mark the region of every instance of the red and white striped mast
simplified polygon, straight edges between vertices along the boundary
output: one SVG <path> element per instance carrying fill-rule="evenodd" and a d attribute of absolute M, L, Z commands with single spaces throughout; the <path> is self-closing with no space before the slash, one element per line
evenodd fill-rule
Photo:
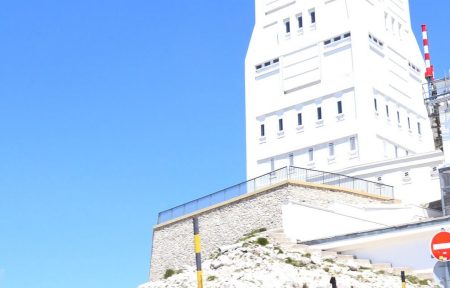
<path fill-rule="evenodd" d="M 430 56 L 429 45 L 427 27 L 425 24 L 422 24 L 422 31 L 423 43 L 425 62 L 426 66 L 425 77 L 427 81 L 428 85 L 429 93 L 429 98 L 432 94 L 432 82 L 434 79 L 434 69 L 432 64 L 431 66 L 431 60 Z"/>

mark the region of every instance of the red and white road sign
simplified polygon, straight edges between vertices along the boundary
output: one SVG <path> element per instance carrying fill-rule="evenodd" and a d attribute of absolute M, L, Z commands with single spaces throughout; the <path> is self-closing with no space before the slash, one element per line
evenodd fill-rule
<path fill-rule="evenodd" d="M 434 236 L 431 241 L 431 252 L 433 256 L 434 257 L 439 261 L 450 261 L 450 233 L 445 231 L 441 231 Z"/>

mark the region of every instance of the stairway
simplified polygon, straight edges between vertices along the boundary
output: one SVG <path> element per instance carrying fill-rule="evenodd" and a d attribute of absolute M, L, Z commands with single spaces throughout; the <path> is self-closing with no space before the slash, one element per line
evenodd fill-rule
<path fill-rule="evenodd" d="M 293 242 L 286 237 L 282 228 L 265 231 L 264 234 L 272 244 L 279 247 L 285 252 L 298 253 L 314 255 L 319 257 L 347 265 L 355 269 L 371 269 L 379 273 L 387 273 L 396 275 L 400 275 L 401 271 L 405 271 L 406 274 L 413 275 L 421 279 L 433 279 L 433 274 L 427 273 L 415 273 L 410 267 L 392 267 L 391 263 L 372 263 L 372 261 L 368 259 L 359 259 L 353 255 L 348 255 L 333 251 L 321 250 L 313 248 L 309 246 Z"/>

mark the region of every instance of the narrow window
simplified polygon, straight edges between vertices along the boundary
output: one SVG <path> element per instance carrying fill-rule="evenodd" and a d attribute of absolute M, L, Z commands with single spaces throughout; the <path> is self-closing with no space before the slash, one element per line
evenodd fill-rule
<path fill-rule="evenodd" d="M 342 101 L 338 101 L 337 104 L 337 106 L 338 114 L 342 114 L 343 113 L 342 106 Z"/>
<path fill-rule="evenodd" d="M 395 146 L 395 157 L 398 158 L 398 146 Z"/>
<path fill-rule="evenodd" d="M 389 117 L 389 107 L 390 106 L 386 105 L 386 115 L 388 119 Z"/>
<path fill-rule="evenodd" d="M 314 9 L 312 10 L 310 10 L 310 12 L 311 24 L 315 24 L 316 22 L 316 14 Z"/>
<path fill-rule="evenodd" d="M 317 118 L 318 120 L 322 120 L 322 111 L 321 107 L 317 107 Z"/>
<path fill-rule="evenodd" d="M 334 143 L 329 143 L 329 156 L 332 157 L 333 157 L 335 153 L 334 152 Z"/>
<path fill-rule="evenodd" d="M 290 166 L 294 166 L 294 157 L 293 153 L 290 153 L 289 156 L 289 164 Z"/>
<path fill-rule="evenodd" d="M 265 135 L 265 126 L 263 123 L 260 127 L 260 133 L 261 137 L 264 137 Z"/>
<path fill-rule="evenodd" d="M 283 131 L 283 119 L 279 119 L 279 131 Z"/>
<path fill-rule="evenodd" d="M 290 23 L 289 19 L 287 19 L 284 21 L 285 27 L 285 29 L 286 33 L 290 33 Z"/>
<path fill-rule="evenodd" d="M 308 150 L 309 160 L 311 163 L 314 159 L 314 154 L 313 150 L 314 152 L 313 148 L 311 148 Z"/>
<path fill-rule="evenodd" d="M 298 123 L 297 122 L 298 126 L 304 125 L 302 123 L 302 113 L 298 113 L 297 117 Z"/>
<path fill-rule="evenodd" d="M 378 111 L 377 100 L 378 99 L 374 98 L 374 106 L 376 113 Z"/>
<path fill-rule="evenodd" d="M 275 163 L 274 158 L 271 158 L 270 162 L 271 161 L 270 165 L 271 163 L 271 171 L 274 171 L 275 169 Z"/>
<path fill-rule="evenodd" d="M 303 28 L 303 19 L 301 14 L 297 16 L 298 24 L 298 28 L 301 29 Z"/>
<path fill-rule="evenodd" d="M 351 137 L 350 140 L 350 147 L 351 151 L 355 151 L 356 149 L 356 139 L 355 137 Z"/>
<path fill-rule="evenodd" d="M 410 118 L 408 116 L 407 120 L 408 124 L 408 129 L 412 129 L 411 128 Z"/>
<path fill-rule="evenodd" d="M 421 135 L 421 126 L 419 121 L 417 124 L 418 130 L 418 134 Z"/>
<path fill-rule="evenodd" d="M 401 112 L 397 111 L 397 119 L 399 125 L 400 123 L 400 113 Z"/>

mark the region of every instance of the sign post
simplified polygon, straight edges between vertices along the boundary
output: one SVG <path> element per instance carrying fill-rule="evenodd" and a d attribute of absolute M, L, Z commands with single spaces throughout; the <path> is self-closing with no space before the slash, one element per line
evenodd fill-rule
<path fill-rule="evenodd" d="M 450 269 L 449 265 L 450 257 L 450 233 L 446 231 L 441 231 L 436 234 L 432 239 L 430 245 L 431 253 L 434 258 L 439 261 L 435 267 L 435 271 L 437 271 L 437 267 L 441 267 L 445 269 L 441 269 L 442 273 L 434 273 L 439 279 L 445 288 L 450 288 L 450 277 L 449 273 Z"/>

